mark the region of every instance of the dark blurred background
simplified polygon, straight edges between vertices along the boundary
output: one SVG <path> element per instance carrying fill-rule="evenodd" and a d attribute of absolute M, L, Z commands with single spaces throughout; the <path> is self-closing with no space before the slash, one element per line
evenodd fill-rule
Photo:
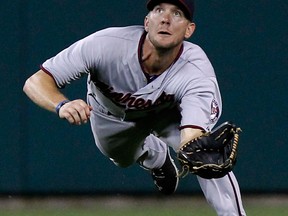
<path fill-rule="evenodd" d="M 23 84 L 28 77 L 38 70 L 40 64 L 74 42 L 98 30 L 112 26 L 142 25 L 144 18 L 147 13 L 144 0 L 112 0 L 108 1 L 86 0 L 79 1 L 73 0 L 14 0 L 16 1 L 2 1 L 0 11 L 0 47 L 0 68 L 2 75 L 0 94 L 0 105 L 2 112 L 0 144 L 0 194 L 137 194 L 156 193 L 149 174 L 136 166 L 124 169 L 115 166 L 99 152 L 95 145 L 89 125 L 79 127 L 70 125 L 66 122 L 58 119 L 56 115 L 43 110 L 32 103 L 22 92 Z M 243 130 L 240 140 L 238 160 L 235 171 L 243 193 L 288 193 L 288 167 L 286 163 L 288 150 L 287 135 L 287 114 L 288 58 L 287 27 L 288 2 L 281 0 L 244 0 L 240 1 L 222 0 L 196 0 L 197 7 L 195 17 L 197 29 L 190 41 L 200 45 L 206 52 L 216 71 L 224 102 L 223 113 L 220 122 L 231 120 L 238 124 Z M 83 79 L 66 87 L 65 92 L 70 98 L 85 98 L 87 80 Z M 201 190 L 195 177 L 191 175 L 181 181 L 177 194 L 196 193 Z"/>

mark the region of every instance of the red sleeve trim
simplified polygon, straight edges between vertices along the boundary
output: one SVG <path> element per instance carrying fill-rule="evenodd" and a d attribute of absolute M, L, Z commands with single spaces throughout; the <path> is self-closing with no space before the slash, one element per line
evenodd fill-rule
<path fill-rule="evenodd" d="M 40 69 L 53 78 L 54 81 L 57 87 L 61 89 L 62 88 L 58 86 L 54 77 L 50 72 L 41 65 L 40 64 Z"/>
<path fill-rule="evenodd" d="M 42 70 L 54 79 L 53 75 L 46 69 L 41 65 L 40 66 L 41 71 Z"/>
<path fill-rule="evenodd" d="M 183 126 L 180 126 L 179 129 L 180 130 L 187 128 L 199 129 L 203 131 L 205 131 L 202 127 L 194 125 L 187 125 Z"/>

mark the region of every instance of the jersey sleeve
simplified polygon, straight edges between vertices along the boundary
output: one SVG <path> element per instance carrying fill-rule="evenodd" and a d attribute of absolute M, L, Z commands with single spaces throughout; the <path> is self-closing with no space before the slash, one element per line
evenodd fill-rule
<path fill-rule="evenodd" d="M 96 64 L 97 60 L 97 55 L 95 55 L 95 49 L 97 49 L 97 43 L 92 47 L 91 35 L 85 38 L 76 42 L 53 57 L 45 61 L 41 66 L 42 69 L 53 77 L 58 87 L 61 88 L 68 84 L 72 81 L 78 79 L 83 75 L 89 73 L 89 68 L 90 70 L 92 64 Z M 93 61 L 92 59 L 93 56 Z"/>
<path fill-rule="evenodd" d="M 221 96 L 219 90 L 217 81 L 215 77 L 206 77 L 208 78 L 203 78 L 195 80 L 189 83 L 187 87 L 188 90 L 185 93 L 180 103 L 180 109 L 182 118 L 181 123 L 180 129 L 189 127 L 194 128 L 198 128 L 202 129 L 206 131 L 210 131 L 217 122 L 221 114 L 222 108 Z"/>

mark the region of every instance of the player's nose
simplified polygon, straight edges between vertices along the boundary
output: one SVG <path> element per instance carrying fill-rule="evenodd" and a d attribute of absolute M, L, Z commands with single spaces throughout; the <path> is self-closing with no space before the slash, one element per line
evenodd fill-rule
<path fill-rule="evenodd" d="M 161 23 L 164 24 L 170 24 L 171 20 L 171 16 L 168 12 L 164 12 L 162 15 L 161 19 Z"/>

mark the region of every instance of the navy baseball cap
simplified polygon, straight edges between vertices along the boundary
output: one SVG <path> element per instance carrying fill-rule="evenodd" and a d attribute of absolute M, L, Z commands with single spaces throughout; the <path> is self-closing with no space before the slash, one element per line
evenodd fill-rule
<path fill-rule="evenodd" d="M 147 9 L 150 11 L 152 11 L 156 5 L 160 4 L 161 3 L 170 3 L 179 7 L 183 12 L 186 18 L 191 21 L 193 20 L 194 8 L 194 0 L 148 0 L 147 5 Z"/>

